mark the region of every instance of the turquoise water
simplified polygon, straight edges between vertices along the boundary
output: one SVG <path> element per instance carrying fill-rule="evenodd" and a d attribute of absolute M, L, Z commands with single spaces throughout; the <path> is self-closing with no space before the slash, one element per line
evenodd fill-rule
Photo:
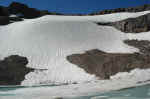
<path fill-rule="evenodd" d="M 72 98 L 62 98 L 65 99 L 150 99 L 150 85 L 147 85 L 143 86 L 133 88 L 125 89 L 124 89 L 117 91 L 113 91 L 105 93 L 96 93 L 95 95 L 89 96 L 76 97 Z M 12 93 L 7 94 L 7 92 L 20 89 L 32 88 L 30 87 L 19 87 L 15 86 L 17 87 L 0 87 L 0 92 L 5 92 L 5 94 L 0 93 L 0 99 L 8 99 L 4 97 L 8 97 L 11 98 L 16 99 L 12 97 L 17 97 L 17 94 L 10 94 Z M 41 86 L 44 87 L 55 87 L 53 86 Z M 21 98 L 15 98 L 18 99 L 23 99 Z M 38 88 L 36 87 L 31 87 L 34 88 Z M 18 97 L 22 97 L 20 96 L 18 95 Z M 33 97 L 32 99 L 34 99 Z"/>
<path fill-rule="evenodd" d="M 91 96 L 85 97 L 87 96 L 83 97 L 85 96 L 82 97 L 74 98 L 71 99 L 150 99 L 150 85 L 146 85 L 144 86 L 136 87 L 134 88 L 124 89 L 117 91 L 113 91 L 101 94 L 95 95 L 96 96 Z"/>

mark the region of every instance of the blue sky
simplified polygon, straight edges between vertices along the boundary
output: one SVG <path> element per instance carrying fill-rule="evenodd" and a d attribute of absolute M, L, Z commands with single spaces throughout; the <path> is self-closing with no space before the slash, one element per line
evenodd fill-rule
<path fill-rule="evenodd" d="M 40 9 L 63 13 L 89 13 L 102 10 L 105 9 L 109 9 L 122 7 L 126 7 L 133 6 L 142 5 L 146 3 L 149 3 L 150 5 L 150 0 L 0 0 L 0 5 L 7 5 L 11 3 L 13 1 L 21 2 L 27 4 L 31 7 Z"/>

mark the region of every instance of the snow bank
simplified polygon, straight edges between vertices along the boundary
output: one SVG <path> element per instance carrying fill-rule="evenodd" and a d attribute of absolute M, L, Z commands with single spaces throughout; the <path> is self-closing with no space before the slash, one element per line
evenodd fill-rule
<path fill-rule="evenodd" d="M 24 99 L 28 99 L 26 98 L 35 99 L 54 99 L 57 97 L 63 97 L 68 98 L 70 99 L 74 97 L 87 96 L 91 96 L 105 92 L 107 92 L 111 90 L 118 90 L 120 89 L 133 87 L 142 85 L 146 84 L 150 84 L 149 78 L 150 74 L 150 69 L 144 70 L 135 69 L 129 73 L 123 72 L 125 73 L 119 73 L 116 75 L 112 76 L 110 80 L 92 81 L 94 82 L 76 84 L 64 85 L 58 86 L 42 87 L 38 87 L 24 88 L 10 91 L 4 92 L 5 91 L 1 92 L 0 90 L 0 94 L 10 94 L 14 95 L 10 97 L 8 95 L 7 99 L 17 99 L 15 98 Z M 144 82 L 140 83 L 138 83 L 142 81 Z M 5 97 L 6 99 L 6 96 Z"/>
<path fill-rule="evenodd" d="M 49 69 L 46 71 L 41 72 L 37 71 L 33 72 L 26 75 L 26 79 L 22 83 L 22 85 L 28 85 L 56 83 L 75 83 L 75 82 L 79 83 L 96 80 L 98 79 L 95 76 L 87 73 L 82 69 L 77 66 L 70 63 L 66 60 L 66 56 L 77 53 L 82 53 L 85 51 L 93 49 L 98 49 L 107 52 L 116 53 L 114 52 L 124 53 L 128 53 L 137 52 L 138 49 L 127 45 L 122 42 L 130 37 L 129 36 L 111 27 L 103 26 L 99 26 L 94 23 L 95 21 L 106 22 L 111 22 L 120 20 L 131 17 L 137 17 L 144 14 L 149 13 L 149 10 L 144 12 L 134 13 L 119 13 L 106 15 L 92 16 L 50 16 L 50 15 L 35 19 L 26 20 L 22 22 L 18 22 L 11 24 L 7 26 L 1 26 L 0 29 L 1 36 L 0 37 L 0 59 L 9 55 L 16 54 L 24 56 L 28 58 L 29 62 L 28 67 L 31 67 L 39 69 Z"/>

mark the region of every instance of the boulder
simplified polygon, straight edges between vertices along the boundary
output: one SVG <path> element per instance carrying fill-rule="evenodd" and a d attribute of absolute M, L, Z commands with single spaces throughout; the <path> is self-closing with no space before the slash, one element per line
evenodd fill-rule
<path fill-rule="evenodd" d="M 0 61 L 0 85 L 19 85 L 21 84 L 21 80 L 22 82 L 25 78 L 25 75 L 28 74 L 28 73 L 33 71 L 34 69 L 26 67 L 26 66 L 28 63 L 28 61 L 26 57 L 24 57 L 16 55 L 12 55 L 12 56 L 7 57 Z"/>

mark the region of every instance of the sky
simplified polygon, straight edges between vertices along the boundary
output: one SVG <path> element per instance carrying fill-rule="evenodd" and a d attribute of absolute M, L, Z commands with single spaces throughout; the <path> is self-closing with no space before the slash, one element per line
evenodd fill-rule
<path fill-rule="evenodd" d="M 42 10 L 48 10 L 52 12 L 65 13 L 71 14 L 72 12 L 73 14 L 80 13 L 84 14 L 87 13 L 95 12 L 106 9 L 110 9 L 124 7 L 128 7 L 141 5 L 149 3 L 150 5 L 150 0 L 0 0 L 0 5 L 5 5 L 5 6 L 10 4 L 13 1 L 15 1 L 27 4 L 31 7 L 36 8 Z"/>

